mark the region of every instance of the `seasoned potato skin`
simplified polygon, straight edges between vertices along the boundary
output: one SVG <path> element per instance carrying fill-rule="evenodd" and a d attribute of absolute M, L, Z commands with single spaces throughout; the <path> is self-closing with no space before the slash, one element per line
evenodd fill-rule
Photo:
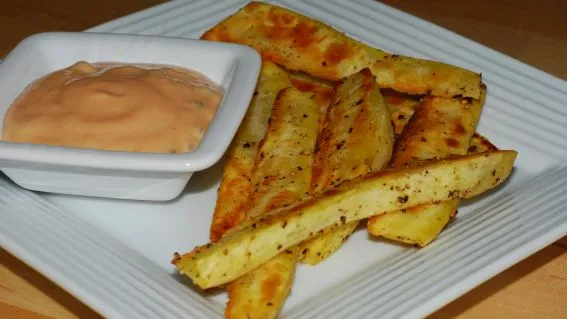
<path fill-rule="evenodd" d="M 289 75 L 294 87 L 303 92 L 310 92 L 315 94 L 317 102 L 319 106 L 319 133 L 321 133 L 328 107 L 329 106 L 333 89 L 336 84 L 335 82 L 314 77 L 304 73 L 289 71 Z"/>
<path fill-rule="evenodd" d="M 389 89 L 383 89 L 381 91 L 392 117 L 392 122 L 394 129 L 396 140 L 402 132 L 409 121 L 412 118 L 415 111 L 420 104 L 421 96 L 410 95 Z M 498 150 L 498 148 L 490 142 L 487 138 L 476 132 L 475 132 L 472 138 L 468 152 L 470 154 Z"/>
<path fill-rule="evenodd" d="M 323 129 L 319 137 L 313 172 L 311 192 L 317 193 L 346 181 L 380 170 L 388 164 L 393 149 L 394 137 L 391 116 L 376 82 L 375 78 L 368 69 L 363 69 L 340 82 L 334 89 L 331 95 L 331 104 L 327 112 Z M 299 245 L 299 257 L 302 262 L 313 265 L 318 263 L 325 259 L 341 247 L 348 237 L 357 228 L 358 220 L 327 231 Z"/>
<path fill-rule="evenodd" d="M 250 180 L 259 144 L 265 135 L 273 104 L 279 91 L 292 85 L 290 80 L 285 71 L 273 63 L 265 60 L 262 65 L 259 81 L 249 108 L 241 125 L 227 152 L 227 157 L 218 193 L 210 231 L 210 239 L 214 242 L 220 240 L 226 231 L 238 224 L 245 218 L 245 206 L 253 191 Z"/>
<path fill-rule="evenodd" d="M 412 117 L 416 109 L 420 104 L 421 96 L 416 96 L 398 92 L 390 89 L 383 89 L 381 91 L 392 118 L 392 124 L 394 128 L 394 133 L 397 139 L 402 132 L 406 125 Z"/>
<path fill-rule="evenodd" d="M 458 68 L 449 64 L 397 55 L 390 55 L 374 63 L 371 67 L 372 72 L 377 76 L 377 80 L 381 86 L 393 89 L 400 92 L 411 94 L 423 94 L 443 97 L 447 98 L 451 97 L 456 98 L 466 97 L 480 100 L 483 88 L 482 82 L 480 74 Z"/>
<path fill-rule="evenodd" d="M 269 214 L 249 221 L 238 226 L 217 243 L 198 247 L 183 256 L 176 254 L 172 262 L 176 265 L 180 272 L 191 278 L 196 285 L 204 289 L 223 285 L 240 277 L 261 265 L 280 253 L 315 235 L 327 228 L 362 219 L 386 212 L 405 209 L 424 204 L 473 197 L 499 185 L 510 175 L 517 153 L 513 151 L 498 151 L 461 156 L 443 160 L 426 161 L 415 167 L 377 172 L 365 177 L 359 178 L 314 197 L 308 198 L 292 206 L 273 211 Z"/>
<path fill-rule="evenodd" d="M 443 157 L 451 155 L 463 155 L 467 153 L 473 135 L 485 100 L 475 101 L 477 100 L 449 99 L 429 96 L 424 98 L 396 142 L 390 165 L 392 167 L 400 167 L 410 165 L 413 161 L 417 161 Z"/>
<path fill-rule="evenodd" d="M 284 89 L 277 95 L 272 110 L 266 134 L 259 147 L 251 180 L 254 190 L 246 210 L 246 219 L 258 218 L 272 210 L 290 205 L 305 197 L 310 188 L 313 163 L 313 154 L 319 129 L 319 107 L 316 94 L 312 92 L 303 92 L 293 87 Z M 227 285 L 229 300 L 225 314 L 227 318 L 234 319 L 275 318 L 279 312 L 289 294 L 293 281 L 297 259 L 296 249 L 292 248 L 288 251 L 282 252 L 265 263 Z"/>
<path fill-rule="evenodd" d="M 390 113 L 375 82 L 375 78 L 366 68 L 361 71 L 347 78 L 335 87 L 331 100 L 331 104 L 327 113 L 324 126 L 318 141 L 311 189 L 313 193 L 320 192 L 330 187 L 341 184 L 342 182 L 383 168 L 389 162 L 392 152 L 394 139 Z"/>
<path fill-rule="evenodd" d="M 210 231 L 210 242 L 182 255 L 175 253 L 172 263 L 199 287 L 205 289 L 226 285 L 229 296 L 225 314 L 228 319 L 276 318 L 290 293 L 297 263 L 317 264 L 338 250 L 363 219 L 368 219 L 367 229 L 370 234 L 413 245 L 424 246 L 433 241 L 456 214 L 460 199 L 473 197 L 499 185 L 510 175 L 517 154 L 513 151 L 501 151 L 475 131 L 486 93 L 480 74 L 444 63 L 397 55 L 368 46 L 321 22 L 284 8 L 267 3 L 253 1 L 201 35 L 203 40 L 239 43 L 255 48 L 263 58 L 262 71 L 248 111 L 228 151 Z"/>
<path fill-rule="evenodd" d="M 281 253 L 276 256 L 247 274 L 228 284 L 227 287 L 229 298 L 225 312 L 226 319 L 263 319 L 276 318 L 290 292 L 294 277 L 297 257 L 295 252 L 290 251 Z"/>
<path fill-rule="evenodd" d="M 275 101 L 270 118 L 266 135 L 259 145 L 251 180 L 254 192 L 247 208 L 246 218 L 252 218 L 262 215 L 271 210 L 292 204 L 306 195 L 310 188 L 313 163 L 313 156 L 319 128 L 319 107 L 314 93 L 302 92 L 295 88 L 286 88 L 279 93 Z"/>
<path fill-rule="evenodd" d="M 410 166 L 419 161 L 445 157 L 453 155 L 463 155 L 468 152 L 484 102 L 484 92 L 481 100 L 451 99 L 429 96 L 424 98 L 397 140 L 391 162 L 391 167 L 401 167 Z M 424 205 L 406 210 L 389 212 L 369 219 L 367 227 L 370 234 L 413 245 L 426 246 L 437 236 L 456 213 L 459 200 L 440 203 Z"/>
<path fill-rule="evenodd" d="M 379 86 L 383 88 L 391 88 L 411 94 L 431 94 L 446 97 L 460 96 L 479 99 L 481 91 L 481 75 L 455 66 L 442 63 L 399 56 L 374 48 L 353 39 L 325 24 L 284 8 L 265 3 L 251 2 L 231 16 L 204 33 L 202 39 L 212 41 L 230 42 L 244 44 L 255 48 L 265 60 L 269 60 L 290 70 L 303 72 L 324 79 L 336 81 L 349 76 L 365 68 L 370 68 L 371 72 L 376 75 Z"/>
<path fill-rule="evenodd" d="M 213 41 L 234 42 L 248 45 L 258 50 L 264 59 L 272 61 L 290 70 L 304 72 L 320 78 L 331 80 L 338 80 L 357 72 L 389 54 L 383 51 L 372 48 L 352 39 L 322 23 L 281 7 L 259 2 L 251 2 L 237 12 L 203 34 L 201 39 Z"/>

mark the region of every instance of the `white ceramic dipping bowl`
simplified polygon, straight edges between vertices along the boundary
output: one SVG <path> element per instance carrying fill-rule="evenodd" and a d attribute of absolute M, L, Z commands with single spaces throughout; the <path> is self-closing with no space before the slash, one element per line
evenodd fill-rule
<path fill-rule="evenodd" d="M 256 51 L 243 45 L 164 37 L 114 34 L 53 32 L 34 35 L 23 40 L 0 64 L 0 126 L 3 121 L 4 115 L 14 100 L 30 82 L 52 72 L 69 66 L 81 60 L 93 63 L 99 62 L 146 63 L 177 66 L 198 71 L 223 87 L 225 91 L 221 106 L 197 148 L 193 152 L 176 154 L 161 154 L 108 151 L 5 142 L 0 141 L 0 168 L 9 178 L 22 187 L 32 190 L 66 194 L 137 200 L 169 200 L 178 196 L 189 181 L 193 173 L 208 168 L 216 163 L 224 154 L 236 132 L 245 114 L 257 81 L 261 65 L 261 58 Z"/>

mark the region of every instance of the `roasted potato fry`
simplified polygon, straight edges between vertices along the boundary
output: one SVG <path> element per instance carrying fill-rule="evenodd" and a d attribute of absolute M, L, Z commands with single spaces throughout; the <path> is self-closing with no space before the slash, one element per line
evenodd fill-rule
<path fill-rule="evenodd" d="M 394 140 L 391 116 L 373 76 L 368 69 L 364 69 L 359 72 L 348 77 L 335 87 L 332 94 L 331 105 L 327 113 L 323 130 L 318 140 L 318 149 L 315 155 L 311 193 L 317 193 L 348 180 L 382 169 L 389 161 L 392 152 Z M 325 259 L 340 247 L 357 227 L 359 221 L 354 221 L 323 233 L 300 244 L 299 249 L 299 257 L 302 262 L 313 265 Z"/>
<path fill-rule="evenodd" d="M 458 204 L 453 201 L 439 203 L 435 205 L 426 204 L 410 208 L 403 211 L 391 212 L 373 217 L 372 220 L 372 231 L 386 238 L 400 242 L 421 246 L 425 246 L 438 236 L 441 231 L 457 213 L 456 206 Z M 499 150 L 485 138 L 477 133 L 475 133 L 472 139 L 469 149 L 469 154 L 479 153 Z"/>
<path fill-rule="evenodd" d="M 419 106 L 420 102 L 420 96 L 413 96 L 402 93 L 389 89 L 385 89 L 381 90 L 386 104 L 390 112 L 392 118 L 392 122 L 394 129 L 395 136 L 399 136 L 402 132 L 404 128 L 414 114 L 415 109 Z"/>
<path fill-rule="evenodd" d="M 481 75 L 476 73 L 464 70 L 451 65 L 433 61 L 417 59 L 409 57 L 397 55 L 391 55 L 374 63 L 371 67 L 372 72 L 377 76 L 377 81 L 383 87 L 390 88 L 400 92 L 411 94 L 424 94 L 445 97 L 467 97 L 477 99 L 481 98 L 482 87 Z"/>
<path fill-rule="evenodd" d="M 469 101 L 458 99 L 447 99 L 435 97 L 426 97 L 409 122 L 397 141 L 391 163 L 392 167 L 403 167 L 411 164 L 415 161 L 446 157 L 452 155 L 462 155 L 467 154 L 480 114 L 485 99 Z M 370 218 L 367 225 L 368 231 L 373 235 L 380 236 L 397 241 L 424 246 L 430 243 L 441 231 L 449 221 L 456 213 L 459 200 L 455 200 L 447 202 L 424 205 L 407 210 L 390 212 Z"/>
<path fill-rule="evenodd" d="M 325 229 L 314 237 L 306 240 L 299 244 L 297 251 L 299 261 L 305 264 L 311 265 L 315 265 L 323 261 L 329 257 L 335 252 L 342 247 L 342 246 L 359 225 L 359 220 Z"/>
<path fill-rule="evenodd" d="M 415 110 L 420 105 L 420 97 L 409 95 L 391 90 L 387 89 L 385 90 L 381 90 L 385 101 L 392 116 L 392 123 L 394 127 L 394 131 L 396 136 L 401 134 L 406 125 L 414 114 Z M 498 148 L 491 143 L 487 138 L 478 133 L 474 133 L 470 145 L 468 152 L 470 154 L 498 150 Z"/>
<path fill-rule="evenodd" d="M 329 102 L 331 94 L 333 89 L 337 83 L 335 81 L 331 81 L 315 77 L 305 73 L 294 71 L 286 70 L 288 73 L 291 80 L 295 87 L 304 92 L 312 92 L 316 93 L 317 97 L 317 102 Z M 326 113 L 326 108 L 325 111 L 322 115 L 324 117 Z"/>
<path fill-rule="evenodd" d="M 475 133 L 472 139 L 469 147 L 468 154 L 480 153 L 485 152 L 492 151 L 496 151 L 499 149 L 494 145 L 487 139 L 483 136 L 478 133 Z"/>
<path fill-rule="evenodd" d="M 321 79 L 313 77 L 304 73 L 289 71 L 289 75 L 294 87 L 295 87 L 304 92 L 311 92 L 316 94 L 316 100 L 319 105 L 319 115 L 320 125 L 319 134 L 323 127 L 325 116 L 330 102 L 332 91 L 335 85 L 334 82 Z"/>
<path fill-rule="evenodd" d="M 385 212 L 404 209 L 428 203 L 473 197 L 499 185 L 510 175 L 517 154 L 514 150 L 493 152 L 461 156 L 450 159 L 425 162 L 415 167 L 379 172 L 349 182 L 315 197 L 308 198 L 295 205 L 281 209 L 238 226 L 217 243 L 198 247 L 183 256 L 176 254 L 172 262 L 176 265 L 180 272 L 191 278 L 195 284 L 204 289 L 223 285 L 238 278 L 261 265 L 280 253 L 330 227 L 362 219 Z"/>
<path fill-rule="evenodd" d="M 257 268 L 227 285 L 229 299 L 225 313 L 225 317 L 229 319 L 236 319 L 243 318 L 247 319 L 262 318 L 262 319 L 275 318 L 280 310 L 290 292 L 294 276 L 297 257 L 295 252 L 283 252 Z"/>
<path fill-rule="evenodd" d="M 313 162 L 313 156 L 319 128 L 319 110 L 316 94 L 308 92 L 304 93 L 295 88 L 286 88 L 279 93 L 273 107 L 266 135 L 259 148 L 252 179 L 254 190 L 246 218 L 254 218 L 262 215 L 271 210 L 290 205 L 305 197 L 310 188 Z M 249 319 L 260 318 L 264 319 L 276 317 L 290 291 L 294 275 L 297 258 L 296 249 L 287 252 L 283 252 L 228 285 L 229 300 L 225 314 L 227 318 L 234 319 L 244 318 Z"/>
<path fill-rule="evenodd" d="M 423 247 L 430 243 L 433 239 L 437 237 L 446 224 L 456 215 L 457 211 L 458 200 L 452 200 L 438 203 L 421 205 L 402 210 L 389 212 L 384 214 L 372 217 L 368 222 L 367 228 L 370 234 L 383 237 L 398 242 L 417 245 Z"/>
<path fill-rule="evenodd" d="M 252 2 L 203 34 L 202 39 L 213 41 L 233 42 L 248 45 L 258 50 L 264 59 L 272 61 L 290 70 L 304 72 L 317 77 L 336 81 L 369 67 L 376 76 L 380 87 L 391 88 L 413 94 L 440 94 L 446 98 L 457 95 L 478 99 L 481 92 L 481 79 L 479 74 L 460 68 L 442 63 L 397 56 L 369 46 L 353 39 L 325 24 L 284 8 L 265 3 Z M 400 78 L 397 77 L 399 65 Z"/>
<path fill-rule="evenodd" d="M 292 85 L 285 71 L 269 61 L 263 63 L 259 80 L 256 91 L 243 121 L 229 149 L 219 190 L 210 231 L 210 239 L 214 242 L 218 241 L 227 230 L 240 223 L 245 217 L 245 205 L 253 190 L 250 180 L 258 147 L 265 134 L 274 101 L 279 91 Z"/>
<path fill-rule="evenodd" d="M 374 80 L 374 76 L 366 69 L 345 79 L 336 87 L 332 96 L 331 105 L 327 113 L 323 130 L 319 139 L 314 163 L 312 193 L 317 193 L 351 179 L 380 169 L 387 164 L 391 156 L 394 142 L 390 113 Z"/>
<path fill-rule="evenodd" d="M 371 65 L 375 61 L 389 55 L 389 53 L 375 49 L 356 41 L 320 22 L 284 8 L 265 3 L 251 2 L 237 12 L 203 34 L 202 39 L 207 40 L 239 43 L 248 45 L 258 50 L 264 59 L 272 61 L 290 70 L 304 72 L 320 78 L 331 80 L 339 80 L 360 70 Z"/>
<path fill-rule="evenodd" d="M 467 154 L 471 139 L 474 133 L 485 99 L 478 100 L 448 99 L 436 97 L 425 97 L 396 142 L 390 165 L 392 167 L 399 167 L 411 165 L 415 161 L 425 160 L 453 155 L 462 155 Z"/>
<path fill-rule="evenodd" d="M 460 199 L 475 196 L 500 184 L 510 175 L 517 153 L 513 151 L 500 151 L 485 138 L 475 132 L 486 92 L 481 75 L 452 65 L 397 55 L 368 46 L 321 22 L 284 8 L 267 3 L 253 1 L 201 35 L 204 40 L 240 43 L 258 50 L 264 61 L 256 91 L 244 120 L 228 151 L 210 232 L 211 242 L 181 256 L 176 252 L 172 263 L 199 287 L 206 289 L 227 284 L 229 299 L 225 314 L 228 319 L 251 318 L 276 318 L 290 292 L 297 261 L 315 265 L 340 248 L 361 220 L 368 218 L 368 233 L 410 244 L 425 246 L 435 238 L 456 213 Z"/>
<path fill-rule="evenodd" d="M 266 136 L 260 145 L 252 178 L 253 186 L 255 190 L 246 217 L 251 218 L 262 215 L 270 210 L 292 204 L 304 197 L 309 190 L 311 181 L 314 151 L 319 127 L 319 107 L 314 93 L 302 92 L 294 88 L 286 88 L 280 92 L 273 107 Z"/>

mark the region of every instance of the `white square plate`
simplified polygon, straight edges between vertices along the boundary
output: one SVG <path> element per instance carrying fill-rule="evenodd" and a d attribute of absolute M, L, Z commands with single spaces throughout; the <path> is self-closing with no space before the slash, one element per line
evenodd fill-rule
<path fill-rule="evenodd" d="M 319 266 L 299 266 L 293 289 L 282 314 L 282 318 L 415 318 L 425 316 L 513 264 L 567 234 L 567 168 L 561 166 L 567 157 L 567 111 L 563 103 L 567 98 L 567 87 L 565 82 L 436 26 L 376 2 L 368 0 L 302 1 L 284 0 L 277 3 L 321 20 L 371 45 L 402 54 L 432 58 L 482 72 L 490 91 L 478 130 L 502 149 L 516 149 L 519 153 L 515 171 L 509 182 L 499 190 L 463 204 L 458 217 L 436 241 L 426 248 L 418 250 L 370 239 L 364 230 L 355 233 L 340 251 Z M 207 241 L 221 168 L 220 164 L 208 170 L 195 174 L 193 183 L 175 201 L 159 203 L 143 203 L 30 193 L 7 182 L 0 182 L 0 244 L 104 315 L 111 318 L 199 318 L 222 317 L 226 297 L 224 293 L 206 294 L 193 289 L 187 279 L 178 276 L 170 261 L 174 251 L 186 251 Z M 245 4 L 243 0 L 212 1 L 197 0 L 172 2 L 96 27 L 92 31 L 167 35 L 193 38 Z"/>

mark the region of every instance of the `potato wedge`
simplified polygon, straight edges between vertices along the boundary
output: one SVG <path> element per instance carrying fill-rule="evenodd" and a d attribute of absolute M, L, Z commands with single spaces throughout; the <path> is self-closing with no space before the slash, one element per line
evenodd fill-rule
<path fill-rule="evenodd" d="M 366 218 L 380 213 L 408 208 L 428 203 L 473 197 L 499 185 L 510 175 L 517 154 L 514 150 L 493 152 L 461 156 L 450 159 L 425 162 L 416 167 L 374 173 L 369 176 L 351 181 L 317 196 L 306 199 L 295 205 L 281 209 L 236 227 L 236 229 L 215 244 L 210 243 L 196 248 L 191 252 L 183 255 L 175 254 L 173 261 L 181 273 L 191 278 L 195 284 L 204 289 L 219 286 L 236 279 L 261 265 L 280 253 L 330 227 Z"/>
<path fill-rule="evenodd" d="M 412 117 L 416 109 L 420 104 L 420 96 L 414 96 L 388 89 L 383 90 L 381 90 L 385 102 L 392 116 L 392 123 L 394 127 L 394 132 L 396 136 L 400 135 L 406 125 Z M 470 143 L 468 154 L 499 150 L 495 145 L 494 145 L 485 137 L 480 134 L 475 132 Z"/>
<path fill-rule="evenodd" d="M 295 88 L 287 88 L 278 93 L 271 115 L 267 132 L 259 148 L 252 178 L 254 190 L 251 203 L 246 215 L 247 219 L 262 215 L 271 210 L 292 204 L 304 197 L 310 188 L 313 163 L 313 158 L 319 125 L 319 107 L 314 93 L 302 92 Z"/>
<path fill-rule="evenodd" d="M 348 180 L 364 175 L 384 167 L 390 159 L 393 147 L 393 129 L 391 123 L 391 116 L 378 89 L 373 76 L 367 69 L 365 69 L 347 78 L 335 87 L 332 97 L 331 104 L 327 113 L 323 130 L 318 140 L 317 150 L 314 161 L 313 176 L 311 189 L 313 193 L 317 193 Z"/>
<path fill-rule="evenodd" d="M 318 140 L 318 149 L 315 155 L 311 193 L 317 193 L 348 180 L 382 169 L 388 164 L 392 152 L 394 140 L 391 116 L 373 76 L 368 69 L 364 69 L 348 77 L 335 87 L 332 95 L 331 104 L 327 113 L 323 130 Z M 299 249 L 299 258 L 302 262 L 313 265 L 325 259 L 341 247 L 348 237 L 357 227 L 359 221 L 354 221 L 325 232 L 300 244 Z"/>
<path fill-rule="evenodd" d="M 252 177 L 254 190 L 246 218 L 254 218 L 262 215 L 271 210 L 290 205 L 305 197 L 310 188 L 313 162 L 313 154 L 319 129 L 319 107 L 316 94 L 309 92 L 302 92 L 295 88 L 286 88 L 279 93 L 273 107 L 266 135 L 259 148 L 255 167 Z M 287 252 L 283 252 L 228 285 L 229 300 L 225 314 L 227 318 L 233 319 L 276 318 L 290 291 L 294 276 L 297 254 L 294 248 Z"/>
<path fill-rule="evenodd" d="M 411 164 L 415 161 L 446 157 L 452 155 L 462 155 L 467 153 L 477 124 L 484 101 L 484 99 L 470 101 L 458 99 L 447 99 L 435 97 L 426 97 L 409 122 L 397 141 L 391 163 L 392 167 L 403 167 Z M 370 234 L 409 244 L 424 246 L 430 243 L 442 230 L 456 212 L 459 201 L 454 200 L 448 202 L 418 206 L 408 210 L 391 212 L 370 218 L 366 227 Z"/>
<path fill-rule="evenodd" d="M 341 248 L 358 226 L 360 221 L 356 220 L 342 225 L 335 226 L 325 229 L 314 237 L 306 240 L 299 244 L 297 247 L 298 260 L 304 264 L 315 265 L 323 261 L 329 257 L 335 252 Z"/>
<path fill-rule="evenodd" d="M 336 81 L 351 75 L 367 67 L 376 75 L 380 87 L 393 88 L 412 94 L 442 94 L 446 97 L 457 95 L 478 99 L 481 92 L 481 78 L 479 74 L 457 67 L 441 63 L 397 56 L 369 46 L 353 39 L 325 24 L 284 8 L 265 3 L 251 2 L 231 16 L 204 33 L 202 39 L 213 41 L 232 42 L 248 45 L 258 50 L 264 59 L 272 61 L 290 70 L 304 72 L 317 77 Z M 398 81 L 396 72 L 399 62 L 401 80 Z M 375 63 L 384 60 L 383 64 Z"/>
<path fill-rule="evenodd" d="M 421 205 L 372 217 L 368 222 L 367 227 L 369 233 L 375 236 L 380 236 L 398 242 L 424 247 L 437 237 L 445 226 L 457 213 L 458 200 L 451 200 L 438 203 Z"/>
<path fill-rule="evenodd" d="M 385 102 L 390 112 L 394 129 L 394 133 L 396 137 L 400 135 L 406 125 L 414 114 L 415 110 L 420 104 L 420 96 L 412 96 L 389 89 L 381 90 Z"/>
<path fill-rule="evenodd" d="M 448 99 L 428 96 L 424 98 L 400 136 L 397 140 L 390 164 L 391 167 L 411 166 L 412 162 L 436 158 L 440 158 L 451 155 L 462 155 L 467 154 L 471 139 L 474 133 L 485 99 L 469 101 L 465 99 Z"/>
<path fill-rule="evenodd" d="M 264 59 L 269 60 L 282 66 L 289 70 L 305 72 L 314 76 L 330 80 L 339 80 L 369 66 L 375 61 L 390 54 L 370 47 L 352 39 L 332 28 L 322 23 L 290 10 L 270 4 L 257 2 L 251 2 L 231 16 L 204 33 L 201 39 L 213 41 L 234 42 L 248 45 L 258 50 Z"/>
<path fill-rule="evenodd" d="M 255 93 L 245 117 L 229 149 L 219 190 L 210 231 L 211 241 L 215 242 L 219 240 L 227 230 L 240 223 L 245 217 L 245 205 L 253 190 L 250 181 L 258 146 L 265 134 L 274 101 L 280 90 L 292 85 L 285 71 L 269 61 L 265 61 L 262 65 L 261 73 Z"/>
<path fill-rule="evenodd" d="M 331 95 L 335 84 L 334 82 L 325 80 L 318 78 L 313 77 L 304 73 L 289 71 L 289 75 L 294 87 L 295 87 L 304 92 L 311 92 L 316 94 L 316 100 L 319 105 L 319 115 L 320 125 L 319 134 L 323 127 L 325 116 L 331 99 Z"/>
<path fill-rule="evenodd" d="M 410 208 L 403 211 L 391 212 L 373 217 L 371 222 L 372 234 L 381 236 L 399 242 L 421 246 L 425 246 L 438 236 L 441 231 L 458 212 L 455 208 L 459 204 L 452 201 L 447 202 L 442 202 L 435 205 L 426 204 Z M 469 149 L 469 154 L 479 153 L 499 150 L 485 138 L 477 133 L 475 133 L 472 139 Z"/>
<path fill-rule="evenodd" d="M 498 148 L 490 142 L 487 138 L 483 136 L 478 133 L 475 133 L 472 139 L 468 150 L 468 154 L 472 154 L 498 150 Z"/>
<path fill-rule="evenodd" d="M 241 318 L 248 319 L 260 318 L 262 319 L 275 318 L 280 310 L 290 292 L 295 272 L 296 260 L 297 260 L 296 253 L 290 252 L 291 253 L 283 252 L 257 268 L 227 285 L 227 289 L 229 298 L 225 312 L 225 317 L 229 319 L 237 319 Z"/>
<path fill-rule="evenodd" d="M 286 70 L 288 73 L 291 80 L 295 87 L 304 92 L 314 92 L 317 96 L 317 102 L 327 102 L 330 100 L 332 91 L 337 83 L 336 81 L 331 81 L 315 77 L 308 74 L 302 72 Z M 322 115 L 324 117 L 326 113 L 326 108 L 325 111 Z"/>
<path fill-rule="evenodd" d="M 372 72 L 377 76 L 377 81 L 383 87 L 390 88 L 400 92 L 411 94 L 423 94 L 444 97 L 468 97 L 476 99 L 480 98 L 482 91 L 482 82 L 480 74 L 464 70 L 448 64 L 433 61 L 417 59 L 409 57 L 397 55 L 391 55 L 374 63 L 371 67 Z"/>

